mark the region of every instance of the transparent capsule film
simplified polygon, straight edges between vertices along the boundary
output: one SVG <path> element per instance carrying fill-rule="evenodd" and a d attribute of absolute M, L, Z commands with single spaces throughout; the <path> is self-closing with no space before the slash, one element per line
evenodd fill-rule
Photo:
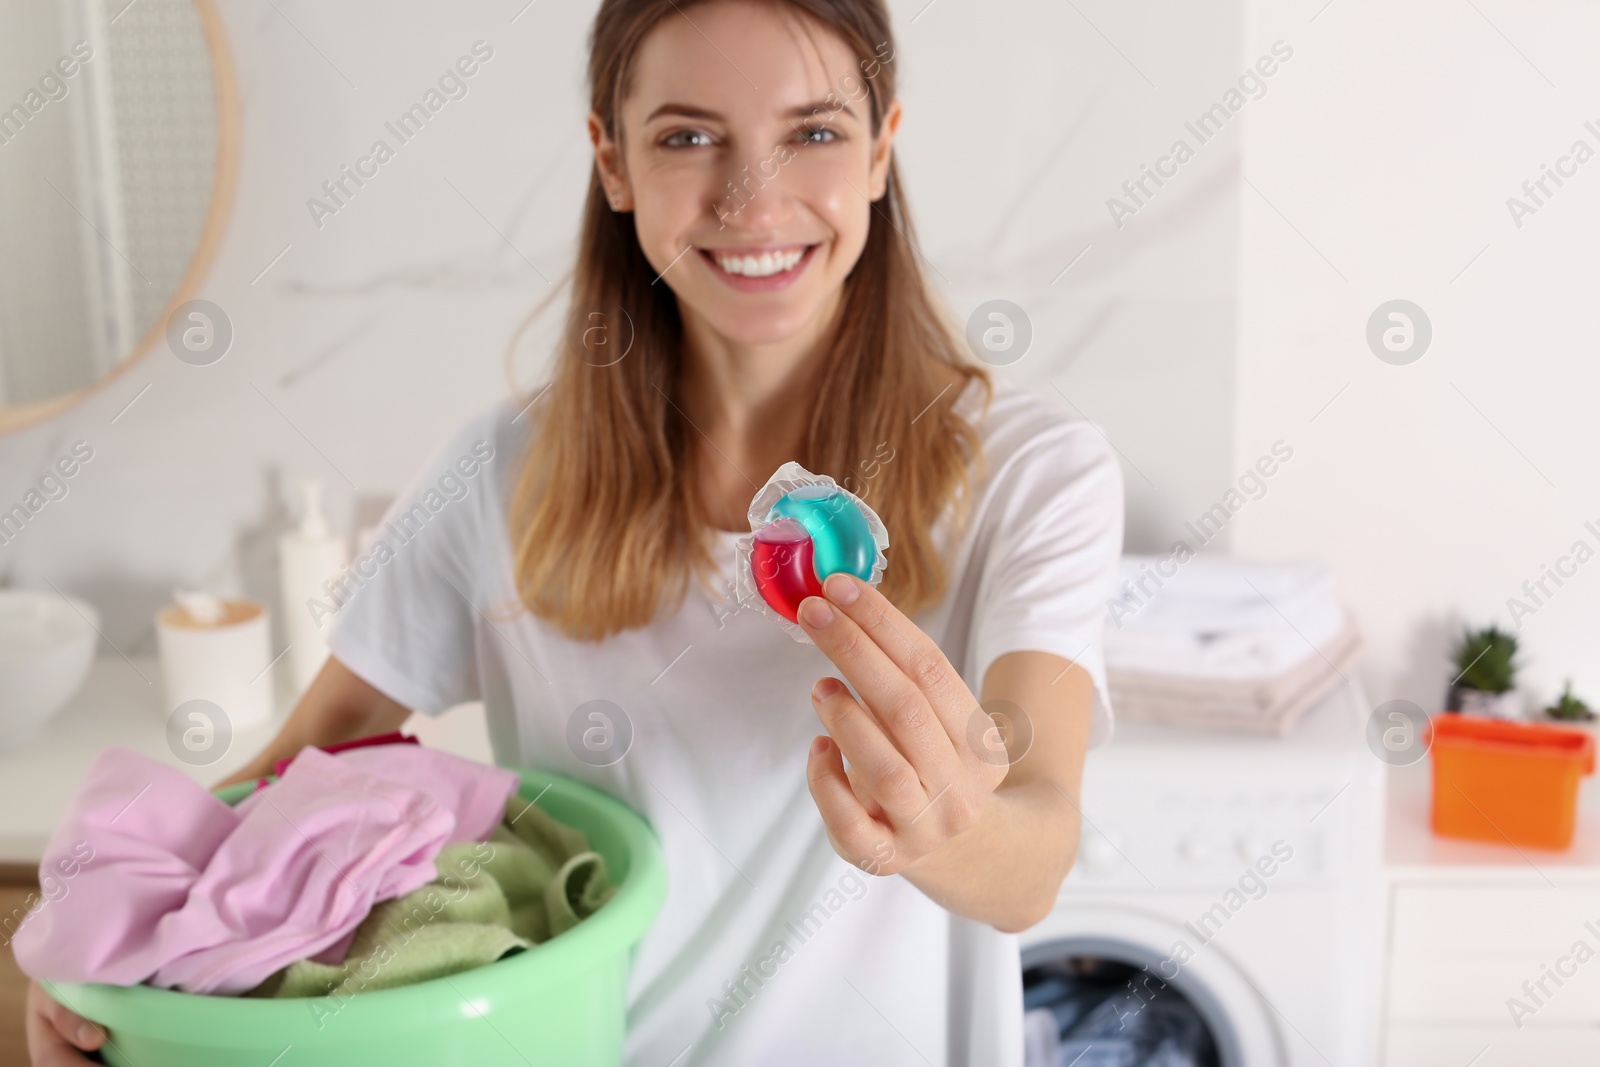
<path fill-rule="evenodd" d="M 821 577 L 844 569 L 875 585 L 880 582 L 887 564 L 888 531 L 879 517 L 866 503 L 824 475 L 815 475 L 792 461 L 779 468 L 753 498 L 748 514 L 752 532 L 738 539 L 735 590 L 740 606 L 750 606 L 779 623 L 797 642 L 812 643 L 793 616 L 804 596 L 821 594 Z M 818 576 L 817 565 L 819 550 L 825 560 L 823 575 Z"/>

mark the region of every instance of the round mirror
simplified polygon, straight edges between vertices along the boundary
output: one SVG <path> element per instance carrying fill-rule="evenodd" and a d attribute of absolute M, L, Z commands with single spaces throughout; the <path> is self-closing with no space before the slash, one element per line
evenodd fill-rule
<path fill-rule="evenodd" d="M 53 415 L 113 377 L 162 337 L 170 310 L 192 297 L 213 256 L 232 191 L 237 142 L 233 80 L 220 21 L 211 0 L 3 0 L 0 4 L 0 431 Z"/>

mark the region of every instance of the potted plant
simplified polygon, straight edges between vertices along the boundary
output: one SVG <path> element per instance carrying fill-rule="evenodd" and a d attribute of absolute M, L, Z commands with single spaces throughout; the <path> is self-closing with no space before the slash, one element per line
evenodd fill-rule
<path fill-rule="evenodd" d="M 1516 660 L 1518 641 L 1515 635 L 1492 625 L 1479 631 L 1466 630 L 1452 652 L 1457 673 L 1447 693 L 1447 710 L 1514 719 L 1521 717 L 1520 701 L 1515 689 Z"/>
<path fill-rule="evenodd" d="M 1568 679 L 1561 694 L 1556 703 L 1546 708 L 1545 713 L 1549 718 L 1564 722 L 1589 722 L 1595 719 L 1595 714 L 1586 704 L 1572 693 L 1572 681 Z"/>

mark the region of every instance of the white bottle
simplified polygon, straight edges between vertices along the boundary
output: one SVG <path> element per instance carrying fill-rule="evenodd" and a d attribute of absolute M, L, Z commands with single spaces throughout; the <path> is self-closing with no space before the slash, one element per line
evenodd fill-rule
<path fill-rule="evenodd" d="M 320 670 L 329 652 L 324 635 L 331 622 L 330 605 L 335 609 L 341 605 L 324 587 L 331 580 L 337 580 L 349 561 L 345 540 L 331 532 L 322 509 L 322 482 L 310 478 L 303 482 L 304 504 L 298 528 L 285 533 L 280 539 L 280 572 L 286 634 L 290 644 L 288 655 L 295 694 L 302 693 Z"/>

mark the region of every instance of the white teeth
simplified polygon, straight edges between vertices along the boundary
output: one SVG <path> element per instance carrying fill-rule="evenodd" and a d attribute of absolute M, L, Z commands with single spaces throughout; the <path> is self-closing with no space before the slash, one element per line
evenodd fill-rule
<path fill-rule="evenodd" d="M 748 255 L 741 257 L 714 255 L 717 263 L 725 272 L 750 277 L 766 277 L 785 272 L 793 268 L 804 255 L 804 248 L 775 255 L 769 252 L 764 252 L 758 257 Z"/>

